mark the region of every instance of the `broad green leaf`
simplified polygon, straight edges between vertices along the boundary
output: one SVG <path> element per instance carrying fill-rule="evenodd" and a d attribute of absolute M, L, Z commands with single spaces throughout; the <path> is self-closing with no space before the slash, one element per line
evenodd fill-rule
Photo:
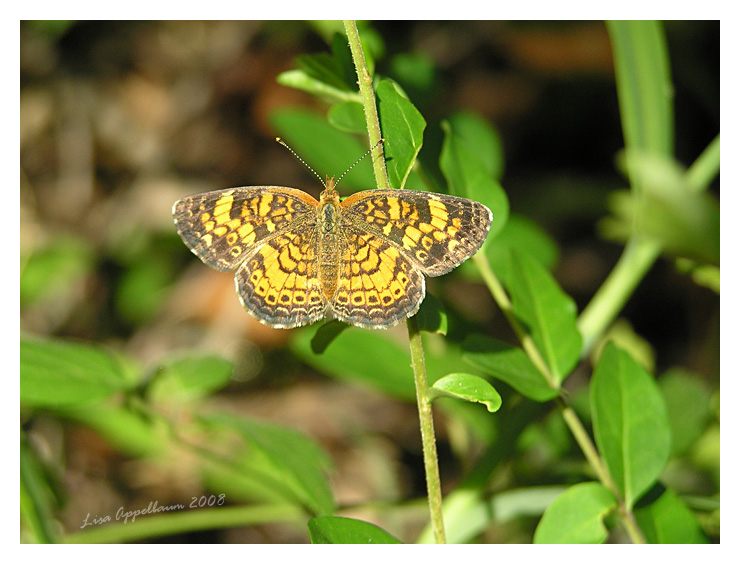
<path fill-rule="evenodd" d="M 416 315 L 417 320 L 420 330 L 430 332 L 446 335 L 448 325 L 446 312 L 443 303 L 435 296 L 427 292 L 420 308 Z"/>
<path fill-rule="evenodd" d="M 357 102 L 342 102 L 331 107 L 328 113 L 328 119 L 331 124 L 338 129 L 345 132 L 362 134 L 366 133 L 367 129 L 363 107 L 361 103 Z"/>
<path fill-rule="evenodd" d="M 388 80 L 383 80 L 377 85 L 378 109 L 382 134 L 385 139 L 383 148 L 391 187 L 395 189 L 403 189 L 419 152 L 423 143 L 423 135 L 426 123 L 423 117 L 409 100 L 400 93 L 394 83 Z"/>
<path fill-rule="evenodd" d="M 482 335 L 470 335 L 463 343 L 463 358 L 469 364 L 506 383 L 525 396 L 535 401 L 544 402 L 555 398 L 559 394 L 558 390 L 551 388 L 543 376 L 535 367 L 521 348 L 509 345 Z"/>
<path fill-rule="evenodd" d="M 503 281 L 509 268 L 510 256 L 511 249 L 516 248 L 529 254 L 549 270 L 553 269 L 558 260 L 559 250 L 553 239 L 536 223 L 522 216 L 512 214 L 499 233 L 486 246 L 485 255 L 494 271 Z"/>
<path fill-rule="evenodd" d="M 711 418 L 710 401 L 711 392 L 700 376 L 680 368 L 674 368 L 662 375 L 658 382 L 661 391 L 665 402 L 668 420 L 671 431 L 671 456 L 677 456 L 685 453 L 704 432 Z"/>
<path fill-rule="evenodd" d="M 590 482 L 574 485 L 555 499 L 545 511 L 542 518 L 535 531 L 534 542 L 538 544 L 590 544 L 603 543 L 608 536 L 608 532 L 603 522 L 604 517 L 617 507 L 617 501 L 612 493 L 599 483 Z"/>
<path fill-rule="evenodd" d="M 654 544 L 700 544 L 709 542 L 697 518 L 676 494 L 660 484 L 656 484 L 636 505 L 633 512 L 638 525 L 648 542 Z"/>
<path fill-rule="evenodd" d="M 558 385 L 568 375 L 578 362 L 582 344 L 582 340 L 576 324 L 576 307 L 574 301 L 564 293 L 550 273 L 536 260 L 527 254 L 514 250 L 511 255 L 512 259 L 510 277 L 507 281 L 507 289 L 512 300 L 513 312 L 530 335 Z"/>
<path fill-rule="evenodd" d="M 462 144 L 479 158 L 489 175 L 500 181 L 504 170 L 503 144 L 497 131 L 481 116 L 472 112 L 463 111 L 454 114 L 448 119 L 451 129 Z"/>
<path fill-rule="evenodd" d="M 341 62 L 332 56 L 326 53 L 318 53 L 310 55 L 299 55 L 296 59 L 297 65 L 310 77 L 318 81 L 322 82 L 335 89 L 351 91 L 352 89 L 345 79 L 345 73 Z"/>
<path fill-rule="evenodd" d="M 316 354 L 312 345 L 314 332 L 310 329 L 297 331 L 290 343 L 292 351 L 305 362 L 322 372 L 343 379 L 358 382 L 383 391 L 395 397 L 411 400 L 415 399 L 415 390 L 411 371 L 409 350 L 400 343 L 389 338 L 385 332 L 364 330 L 347 326 L 342 330 L 342 324 L 338 323 L 334 327 L 325 329 L 332 332 L 330 343 L 323 347 L 321 354 Z"/>
<path fill-rule="evenodd" d="M 290 344 L 292 352 L 299 358 L 317 370 L 333 377 L 375 389 L 397 398 L 413 402 L 416 397 L 408 342 L 397 338 L 396 332 L 367 330 L 349 326 L 341 330 L 342 323 L 324 325 L 320 331 L 326 331 L 326 335 L 314 337 L 314 329 L 306 328 L 295 332 Z M 459 370 L 462 360 L 460 350 L 435 333 L 422 332 L 425 349 L 427 377 L 430 384 L 445 375 Z"/>
<path fill-rule="evenodd" d="M 330 176 L 339 176 L 368 151 L 357 136 L 339 131 L 327 123 L 324 117 L 312 111 L 290 109 L 274 111 L 270 118 L 274 128 L 299 156 L 314 168 L 321 177 Z M 367 189 L 376 187 L 370 159 L 366 157 L 349 171 L 338 188 L 344 195 L 353 191 L 348 188 Z M 297 160 L 296 167 L 303 167 Z M 276 179 L 276 185 L 281 183 Z M 318 189 L 311 192 L 318 193 Z"/>
<path fill-rule="evenodd" d="M 326 475 L 331 465 L 328 455 L 309 438 L 291 429 L 254 420 L 222 413 L 210 415 L 203 419 L 209 423 L 225 426 L 235 430 L 257 451 L 249 453 L 241 458 L 244 472 L 254 472 L 252 478 L 264 481 L 264 486 L 288 491 L 287 498 L 296 500 L 317 514 L 328 514 L 334 511 L 334 502 L 330 486 Z"/>
<path fill-rule="evenodd" d="M 233 364 L 224 358 L 213 355 L 189 355 L 165 360 L 148 388 L 149 396 L 157 401 L 176 402 L 188 401 L 209 395 L 219 390 L 228 384 L 233 374 L 234 368 Z"/>
<path fill-rule="evenodd" d="M 612 344 L 608 343 L 594 372 L 590 387 L 590 398 L 595 438 L 601 454 L 615 483 L 624 497 L 627 506 L 631 508 L 637 499 L 655 483 L 667 462 L 670 449 L 670 431 L 664 402 L 654 378 L 626 353 Z"/>
<path fill-rule="evenodd" d="M 436 381 L 429 389 L 428 394 L 431 400 L 440 397 L 449 397 L 464 400 L 470 402 L 475 402 L 484 404 L 487 408 L 489 412 L 495 412 L 501 407 L 502 401 L 501 397 L 492 385 L 481 377 L 469 374 L 459 373 L 455 373 L 443 377 Z"/>
<path fill-rule="evenodd" d="M 20 396 L 22 405 L 30 407 L 58 407 L 84 405 L 100 402 L 118 391 L 130 389 L 134 384 L 127 376 L 119 360 L 103 349 L 90 345 L 65 341 L 47 341 L 22 339 L 20 345 Z"/>
<path fill-rule="evenodd" d="M 469 198 L 484 204 L 490 209 L 493 215 L 493 220 L 485 246 L 494 238 L 507 222 L 509 211 L 508 198 L 499 183 L 489 171 L 486 164 L 476 152 L 470 149 L 467 143 L 460 138 L 450 122 L 443 122 L 442 126 L 445 136 L 439 162 L 441 170 L 448 184 L 450 192 L 456 195 Z"/>
<path fill-rule="evenodd" d="M 84 276 L 92 269 L 94 262 L 94 254 L 88 242 L 83 240 L 65 236 L 52 239 L 46 247 L 32 253 L 21 266 L 20 289 L 20 302 L 22 306 L 46 299 L 60 299 L 60 295 L 79 285 Z"/>
<path fill-rule="evenodd" d="M 423 108 L 432 100 L 437 92 L 437 73 L 434 61 L 430 56 L 417 52 L 411 53 L 405 52 L 394 55 L 390 61 L 391 75 L 404 89 L 415 102 L 418 107 Z"/>
<path fill-rule="evenodd" d="M 376 525 L 364 521 L 343 517 L 326 516 L 309 519 L 308 526 L 312 544 L 402 544 L 400 541 Z"/>

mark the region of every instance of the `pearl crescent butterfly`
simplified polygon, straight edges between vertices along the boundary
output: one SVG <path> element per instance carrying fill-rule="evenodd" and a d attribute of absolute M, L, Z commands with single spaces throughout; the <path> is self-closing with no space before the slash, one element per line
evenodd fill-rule
<path fill-rule="evenodd" d="M 331 177 L 317 200 L 299 189 L 275 186 L 240 187 L 186 196 L 173 205 L 174 221 L 179 234 L 187 246 L 207 265 L 221 271 L 235 270 L 236 291 L 244 308 L 262 323 L 274 328 L 294 328 L 330 317 L 363 328 L 387 328 L 416 313 L 425 297 L 425 276 L 438 276 L 449 272 L 474 254 L 484 242 L 492 221 L 492 213 L 486 206 L 465 198 L 435 193 L 406 190 L 373 190 L 361 191 L 341 201 Z"/>

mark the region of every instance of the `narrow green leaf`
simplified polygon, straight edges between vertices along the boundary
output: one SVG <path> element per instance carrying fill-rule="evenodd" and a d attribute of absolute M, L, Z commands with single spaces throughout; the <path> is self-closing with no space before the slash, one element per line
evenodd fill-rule
<path fill-rule="evenodd" d="M 403 188 L 423 142 L 423 135 L 426 123 L 423 117 L 409 100 L 400 93 L 394 83 L 388 80 L 381 80 L 377 87 L 378 109 L 382 134 L 386 140 L 383 147 L 386 160 L 387 171 L 392 188 L 397 189 Z"/>
<path fill-rule="evenodd" d="M 636 505 L 633 512 L 638 525 L 650 544 L 701 544 L 709 542 L 697 518 L 678 496 L 674 492 L 657 483 Z"/>
<path fill-rule="evenodd" d="M 485 246 L 494 238 L 507 222 L 509 211 L 508 199 L 503 189 L 488 169 L 486 164 L 481 158 L 457 133 L 450 122 L 443 122 L 442 126 L 445 136 L 439 162 L 441 170 L 448 184 L 450 192 L 459 196 L 470 198 L 484 204 L 492 211 L 493 220 Z"/>
<path fill-rule="evenodd" d="M 54 491 L 49 483 L 47 474 L 37 459 L 22 430 L 21 432 L 20 451 L 20 514 L 23 525 L 22 530 L 21 543 L 30 542 L 47 544 L 57 542 L 58 531 L 57 522 L 54 517 L 56 507 Z"/>
<path fill-rule="evenodd" d="M 135 384 L 127 378 L 120 362 L 113 356 L 101 348 L 86 344 L 63 341 L 40 341 L 22 339 L 20 345 L 20 396 L 22 405 L 33 407 L 55 407 L 85 405 L 99 402 L 118 391 L 129 389 Z"/>
<path fill-rule="evenodd" d="M 210 415 L 204 419 L 208 422 L 228 426 L 238 431 L 261 455 L 257 460 L 258 466 L 250 466 L 248 459 L 246 468 L 257 472 L 259 476 L 265 476 L 270 485 L 288 489 L 304 505 L 314 512 L 320 514 L 331 514 L 334 509 L 334 502 L 327 476 L 331 463 L 327 454 L 309 438 L 291 429 L 246 418 L 221 413 Z"/>
<path fill-rule="evenodd" d="M 548 385 L 544 377 L 531 362 L 522 349 L 481 335 L 470 335 L 463 343 L 463 358 L 469 364 L 506 383 L 523 395 L 535 401 L 544 402 L 556 398 L 559 392 Z"/>
<path fill-rule="evenodd" d="M 501 397 L 492 385 L 481 377 L 469 374 L 461 373 L 455 373 L 443 377 L 436 381 L 429 389 L 429 398 L 433 400 L 438 397 L 450 397 L 467 401 L 485 404 L 489 412 L 494 412 L 501 408 L 502 401 Z"/>
<path fill-rule="evenodd" d="M 351 518 L 330 516 L 310 518 L 308 525 L 312 543 L 317 544 L 402 544 L 400 541 L 379 527 L 370 523 Z"/>
<path fill-rule="evenodd" d="M 593 376 L 590 388 L 590 398 L 595 437 L 599 450 L 607 466 L 629 509 L 641 495 L 655 483 L 667 462 L 670 449 L 670 431 L 664 402 L 656 383 L 646 371 L 626 353 L 610 343 L 606 346 Z"/>
<path fill-rule="evenodd" d="M 213 393 L 228 385 L 233 374 L 234 368 L 233 364 L 224 358 L 213 355 L 197 355 L 193 354 L 169 359 L 163 363 L 152 382 L 148 387 L 148 395 L 157 401 L 176 402 L 188 401 L 204 397 Z"/>
<path fill-rule="evenodd" d="M 587 544 L 603 543 L 608 536 L 608 532 L 603 522 L 604 517 L 617 506 L 617 502 L 613 494 L 599 483 L 590 482 L 574 485 L 556 498 L 545 511 L 542 518 L 535 531 L 534 542 L 538 544 Z"/>
<path fill-rule="evenodd" d="M 624 131 L 625 145 L 628 149 L 644 150 L 653 154 L 671 155 L 673 151 L 674 120 L 673 113 L 673 91 L 667 47 L 661 22 L 641 20 L 637 21 L 608 21 L 606 25 L 612 45 L 621 118 Z"/>
<path fill-rule="evenodd" d="M 582 340 L 576 324 L 576 307 L 574 301 L 564 293 L 550 273 L 536 260 L 527 254 L 514 250 L 511 255 L 511 277 L 506 282 L 508 291 L 512 299 L 513 312 L 529 333 L 558 385 L 568 375 L 578 362 L 582 344 Z"/>
<path fill-rule="evenodd" d="M 126 407 L 108 402 L 98 405 L 59 409 L 54 412 L 64 418 L 78 423 L 92 429 L 120 452 L 130 457 L 145 457 L 165 452 L 171 440 L 168 429 L 156 423 L 162 423 L 143 416 L 139 411 L 135 411 Z"/>
<path fill-rule="evenodd" d="M 333 86 L 311 76 L 303 70 L 290 70 L 282 73 L 277 76 L 276 81 L 281 85 L 303 91 L 331 102 L 359 101 L 360 98 L 358 93 Z"/>

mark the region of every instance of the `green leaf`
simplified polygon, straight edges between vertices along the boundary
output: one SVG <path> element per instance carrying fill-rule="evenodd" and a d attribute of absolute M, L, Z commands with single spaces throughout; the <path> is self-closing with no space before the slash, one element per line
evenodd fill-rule
<path fill-rule="evenodd" d="M 351 518 L 330 516 L 310 518 L 308 525 L 312 543 L 317 544 L 402 544 L 400 541 L 379 527 L 370 523 Z"/>
<path fill-rule="evenodd" d="M 149 419 L 138 412 L 122 406 L 105 403 L 104 404 L 77 408 L 66 408 L 56 411 L 60 416 L 86 426 L 92 429 L 123 454 L 133 457 L 146 457 L 164 453 L 170 443 L 171 438 L 169 429 L 161 425 L 161 421 Z"/>
<path fill-rule="evenodd" d="M 671 432 L 671 456 L 678 456 L 687 452 L 690 448 L 700 437 L 706 429 L 711 417 L 710 402 L 711 392 L 699 375 L 680 368 L 674 368 L 662 375 L 658 383 L 664 399 Z"/>
<path fill-rule="evenodd" d="M 653 154 L 671 155 L 673 151 L 674 122 L 673 109 L 673 89 L 665 36 L 660 21 L 608 21 L 606 24 L 612 46 L 621 118 L 624 132 L 625 144 L 628 149 L 645 150 Z"/>
<path fill-rule="evenodd" d="M 559 250 L 553 239 L 536 223 L 522 216 L 511 214 L 499 233 L 490 242 L 486 247 L 485 254 L 493 270 L 503 280 L 509 267 L 511 249 L 515 248 L 527 253 L 537 260 L 548 270 L 552 270 L 558 260 Z"/>
<path fill-rule="evenodd" d="M 280 73 L 275 80 L 281 85 L 303 91 L 333 103 L 349 101 L 360 101 L 359 93 L 334 86 L 331 85 L 310 75 L 305 70 L 291 70 Z"/>
<path fill-rule="evenodd" d="M 290 109 L 272 112 L 271 123 L 275 129 L 301 158 L 313 167 L 320 176 L 339 176 L 368 150 L 356 136 L 339 131 L 327 123 L 326 118 L 312 111 Z M 339 187 L 340 192 L 345 186 L 351 186 L 357 189 L 375 188 L 375 182 L 370 159 L 366 157 L 349 171 Z M 296 166 L 303 166 L 296 161 Z"/>
<path fill-rule="evenodd" d="M 367 130 L 363 106 L 358 102 L 341 102 L 331 107 L 328 113 L 328 120 L 331 125 L 343 132 L 365 134 Z"/>
<path fill-rule="evenodd" d="M 426 123 L 423 117 L 409 100 L 400 93 L 394 83 L 388 80 L 381 80 L 377 87 L 378 109 L 382 134 L 386 140 L 384 144 L 384 151 L 389 179 L 392 189 L 403 189 L 423 142 L 423 135 Z"/>
<path fill-rule="evenodd" d="M 431 57 L 425 54 L 416 52 L 412 53 L 405 52 L 394 55 L 390 61 L 391 74 L 415 102 L 418 107 L 425 107 L 430 101 L 434 99 L 437 92 L 437 83 L 438 75 L 434 61 Z"/>
<path fill-rule="evenodd" d="M 504 491 L 486 499 L 478 488 L 458 488 L 445 495 L 443 506 L 443 513 L 445 517 L 445 531 L 448 544 L 458 544 L 474 542 L 477 536 L 491 528 L 492 524 L 500 525 L 521 518 L 539 517 L 552 502 L 565 488 L 561 486 L 537 486 Z M 417 544 L 432 544 L 434 540 L 431 527 L 428 525 L 417 540 Z"/>
<path fill-rule="evenodd" d="M 545 511 L 542 518 L 535 531 L 534 542 L 538 544 L 588 544 L 602 543 L 607 539 L 608 532 L 603 522 L 604 517 L 616 508 L 617 502 L 613 494 L 599 483 L 589 482 L 573 486 L 557 497 Z"/>
<path fill-rule="evenodd" d="M 441 301 L 428 291 L 420 308 L 416 315 L 417 320 L 420 330 L 439 334 L 446 335 L 448 326 L 446 311 Z"/>
<path fill-rule="evenodd" d="M 189 401 L 207 396 L 221 389 L 229 383 L 234 371 L 234 365 L 224 358 L 213 355 L 187 355 L 165 361 L 148 388 L 148 395 L 156 401 L 177 402 Z"/>
<path fill-rule="evenodd" d="M 623 240 L 634 234 L 656 241 L 668 252 L 674 255 L 691 258 L 701 262 L 719 265 L 720 251 L 720 213 L 718 201 L 708 191 L 697 192 L 690 184 L 688 176 L 683 168 L 671 158 L 654 156 L 643 152 L 632 151 L 623 153 L 623 167 L 628 170 L 631 181 L 640 185 L 641 191 L 621 191 L 610 195 L 610 206 L 613 216 L 602 221 L 600 228 L 603 235 L 612 239 Z"/>
<path fill-rule="evenodd" d="M 575 366 L 579 360 L 582 342 L 576 323 L 576 307 L 574 301 L 564 293 L 550 273 L 536 260 L 527 254 L 513 250 L 512 257 L 510 278 L 505 281 L 512 300 L 513 312 L 530 335 L 557 383 L 560 384 Z"/>
<path fill-rule="evenodd" d="M 308 328 L 295 331 L 290 343 L 291 351 L 304 362 L 327 375 L 377 390 L 394 397 L 407 401 L 414 401 L 416 396 L 409 350 L 393 331 L 376 331 L 347 326 L 343 330 L 337 331 L 342 324 L 337 322 L 336 326 L 325 324 L 327 335 L 318 336 L 318 331 L 314 339 L 314 329 Z M 459 349 L 435 333 L 423 332 L 422 337 L 424 342 L 428 382 L 432 383 L 444 375 L 459 370 L 462 359 Z M 317 355 L 314 348 L 322 350 Z"/>
<path fill-rule="evenodd" d="M 320 53 L 309 55 L 299 55 L 296 59 L 297 64 L 306 75 L 335 89 L 351 91 L 352 89 L 345 79 L 344 70 L 339 60 L 326 53 Z"/>
<path fill-rule="evenodd" d="M 485 246 L 494 238 L 507 222 L 509 211 L 508 198 L 500 185 L 488 169 L 486 164 L 476 152 L 470 149 L 466 141 L 461 138 L 453 128 L 454 124 L 443 122 L 442 126 L 445 136 L 439 162 L 441 170 L 448 184 L 450 192 L 459 196 L 470 198 L 486 205 L 493 214 L 493 220 Z"/>
<path fill-rule="evenodd" d="M 291 350 L 301 359 L 321 372 L 345 379 L 358 382 L 383 391 L 395 397 L 412 400 L 416 397 L 410 365 L 410 357 L 408 348 L 389 338 L 385 332 L 365 330 L 346 326 L 340 331 L 342 324 L 338 323 L 334 326 L 320 329 L 331 333 L 329 343 L 322 335 L 321 339 L 321 355 L 314 352 L 314 331 L 310 329 L 297 331 L 291 342 Z"/>
<path fill-rule="evenodd" d="M 100 402 L 118 391 L 130 389 L 135 383 L 128 379 L 119 361 L 112 355 L 100 348 L 86 344 L 61 341 L 41 341 L 22 339 L 20 345 L 20 396 L 22 405 L 30 407 L 55 407 L 85 405 Z"/>
<path fill-rule="evenodd" d="M 502 141 L 497 131 L 481 116 L 472 112 L 463 111 L 453 114 L 449 119 L 449 126 L 461 144 L 478 157 L 489 175 L 500 181 L 504 170 L 504 158 Z"/>
<path fill-rule="evenodd" d="M 461 373 L 455 373 L 443 377 L 436 381 L 429 390 L 428 397 L 432 400 L 438 397 L 449 397 L 464 400 L 470 402 L 475 402 L 485 404 L 489 412 L 494 412 L 501 408 L 502 401 L 501 397 L 492 385 L 481 377 L 469 374 Z"/>
<path fill-rule="evenodd" d="M 544 402 L 556 398 L 559 392 L 548 385 L 544 377 L 531 362 L 522 349 L 481 335 L 470 335 L 463 343 L 463 357 L 469 364 L 506 383 L 523 395 L 535 401 Z"/>
<path fill-rule="evenodd" d="M 25 263 L 21 265 L 20 290 L 20 300 L 22 307 L 31 304 L 39 300 L 54 299 L 60 299 L 60 294 L 67 292 L 73 288 L 78 287 L 82 280 L 92 269 L 94 261 L 94 255 L 89 243 L 83 240 L 66 236 L 53 239 L 45 248 L 33 252 Z"/>
<path fill-rule="evenodd" d="M 25 435 L 21 429 L 20 454 L 20 513 L 22 525 L 21 543 L 31 542 L 48 544 L 58 542 L 57 538 L 59 533 L 54 516 L 57 505 L 54 491 L 49 482 L 47 473 L 39 462 Z"/>
<path fill-rule="evenodd" d="M 633 512 L 638 525 L 648 542 L 652 544 L 701 544 L 709 542 L 697 518 L 676 494 L 660 484 L 656 484 L 636 505 Z"/>
<path fill-rule="evenodd" d="M 628 508 L 632 507 L 636 500 L 656 482 L 668 459 L 670 448 L 670 431 L 664 402 L 656 383 L 646 371 L 626 353 L 611 343 L 606 346 L 593 376 L 590 388 L 590 398 L 595 438 L 601 454 L 616 485 L 623 495 Z"/>
<path fill-rule="evenodd" d="M 209 423 L 229 427 L 237 431 L 256 451 L 242 457 L 243 468 L 239 471 L 252 473 L 252 478 L 261 479 L 264 483 L 263 487 L 286 490 L 286 498 L 296 500 L 316 514 L 328 514 L 334 512 L 334 502 L 329 482 L 326 475 L 331 465 L 328 455 L 310 439 L 294 430 L 246 418 L 221 413 L 207 416 L 204 420 Z"/>

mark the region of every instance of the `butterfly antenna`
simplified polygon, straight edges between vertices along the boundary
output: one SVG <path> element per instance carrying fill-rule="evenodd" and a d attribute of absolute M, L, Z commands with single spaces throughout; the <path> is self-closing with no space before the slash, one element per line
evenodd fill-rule
<path fill-rule="evenodd" d="M 276 141 L 283 146 L 289 150 L 293 155 L 296 158 L 317 177 L 326 189 L 326 184 L 324 179 L 307 163 L 290 147 L 279 137 L 276 137 Z"/>
<path fill-rule="evenodd" d="M 378 146 L 384 143 L 385 139 L 381 138 L 378 142 L 365 153 L 341 175 L 339 177 L 334 184 L 336 186 L 343 177 L 359 163 L 368 155 Z"/>

